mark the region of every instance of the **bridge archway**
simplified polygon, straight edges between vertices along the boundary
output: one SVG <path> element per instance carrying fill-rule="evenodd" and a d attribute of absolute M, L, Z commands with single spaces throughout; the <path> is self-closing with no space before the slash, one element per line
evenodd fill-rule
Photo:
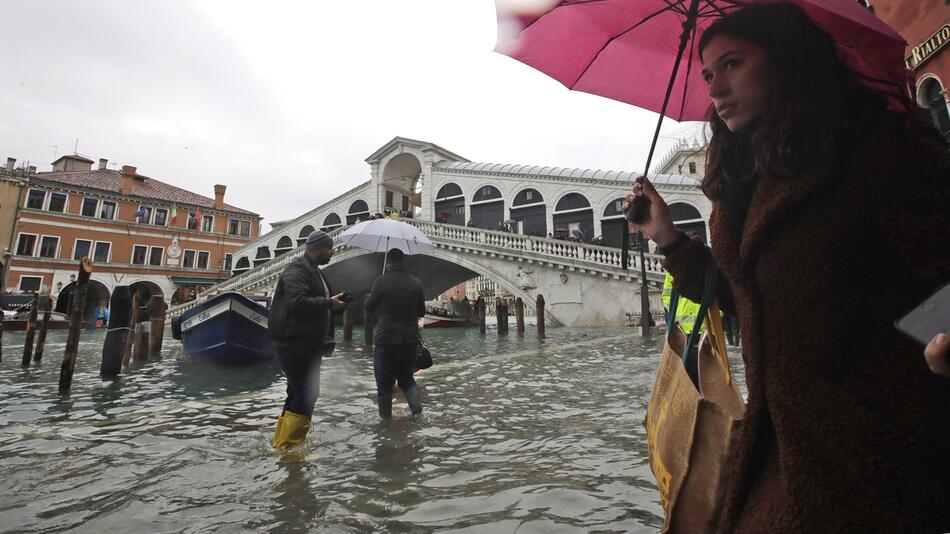
<path fill-rule="evenodd" d="M 933 123 L 944 136 L 950 135 L 950 112 L 948 112 L 948 106 L 946 96 L 946 91 L 939 79 L 932 75 L 926 76 L 919 84 L 918 89 L 918 104 L 926 110 L 930 116 Z"/>
<path fill-rule="evenodd" d="M 600 221 L 601 231 L 601 235 L 603 239 L 603 245 L 616 248 L 622 248 L 623 232 L 627 230 L 626 220 L 622 209 L 622 205 L 625 200 L 623 196 L 609 202 L 604 209 L 602 217 Z"/>
<path fill-rule="evenodd" d="M 368 219 L 370 214 L 368 205 L 366 201 L 360 199 L 353 202 L 349 207 L 346 219 L 346 225 L 352 225 L 362 219 Z"/>
<path fill-rule="evenodd" d="M 492 185 L 482 185 L 476 190 L 471 203 L 471 221 L 475 227 L 494 230 L 498 229 L 503 222 L 504 218 L 504 200 L 502 195 L 498 188 Z"/>
<path fill-rule="evenodd" d="M 308 236 L 314 231 L 314 227 L 308 224 L 303 227 L 300 231 L 298 235 L 297 244 L 299 246 L 304 244 Z"/>
<path fill-rule="evenodd" d="M 294 247 L 294 243 L 292 239 L 288 236 L 285 235 L 280 237 L 275 247 L 274 252 L 275 258 L 293 249 Z"/>
<path fill-rule="evenodd" d="M 339 215 L 335 213 L 329 213 L 325 218 L 323 222 L 323 226 L 321 226 L 321 230 L 329 232 L 338 227 L 342 226 L 342 221 Z"/>
<path fill-rule="evenodd" d="M 685 202 L 674 202 L 669 205 L 672 218 L 675 226 L 688 235 L 695 233 L 701 237 L 706 242 L 708 242 L 706 224 L 697 208 L 690 204 Z"/>
<path fill-rule="evenodd" d="M 582 233 L 582 241 L 589 243 L 594 233 L 593 221 L 593 211 L 589 201 L 583 194 L 572 192 L 564 195 L 557 201 L 553 215 L 554 230 L 556 235 L 576 236 L 578 231 Z"/>
<path fill-rule="evenodd" d="M 441 186 L 436 195 L 433 206 L 436 222 L 458 225 L 465 225 L 465 198 L 461 188 L 457 183 L 450 182 Z"/>
<path fill-rule="evenodd" d="M 421 207 L 420 178 L 422 171 L 421 161 L 412 153 L 401 153 L 388 160 L 381 169 L 381 184 L 384 191 L 381 200 L 384 209 L 401 210 L 413 213 L 415 207 Z"/>
<path fill-rule="evenodd" d="M 139 296 L 139 301 L 140 305 L 145 305 L 154 294 L 164 298 L 164 293 L 160 286 L 150 281 L 143 281 L 145 280 L 135 282 L 129 285 L 130 292 L 134 295 L 136 292 Z"/>
<path fill-rule="evenodd" d="M 515 231 L 520 234 L 544 237 L 547 233 L 546 208 L 542 194 L 535 188 L 526 188 L 517 193 L 514 198 L 510 210 L 510 219 L 516 221 Z"/>

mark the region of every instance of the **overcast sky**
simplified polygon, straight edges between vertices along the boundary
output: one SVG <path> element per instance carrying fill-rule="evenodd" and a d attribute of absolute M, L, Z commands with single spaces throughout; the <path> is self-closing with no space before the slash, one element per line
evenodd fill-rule
<path fill-rule="evenodd" d="M 3 0 L 0 19 L 4 32 L 0 55 L 0 156 L 28 160 L 44 171 L 57 156 L 73 152 L 77 137 L 79 154 L 137 166 L 141 173 L 213 198 L 213 183 L 227 184 L 226 202 L 262 214 L 265 223 L 292 218 L 370 178 L 364 159 L 396 135 L 432 142 L 473 161 L 642 171 L 657 115 L 620 103 L 567 89 L 555 81 L 495 51 L 496 25 L 494 0 L 437 0 L 253 1 Z M 679 137 L 697 135 L 697 124 L 666 121 L 657 158 Z"/>

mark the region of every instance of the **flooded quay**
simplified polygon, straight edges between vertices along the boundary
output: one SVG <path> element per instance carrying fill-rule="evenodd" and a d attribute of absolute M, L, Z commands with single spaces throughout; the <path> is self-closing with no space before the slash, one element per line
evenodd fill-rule
<path fill-rule="evenodd" d="M 476 329 L 425 330 L 424 334 L 436 365 L 417 374 L 426 412 L 414 420 L 400 394 L 394 402 L 394 420 L 381 422 L 376 413 L 371 354 L 361 346 L 358 331 L 353 343 L 340 343 L 334 355 L 324 360 L 321 390 L 303 462 L 281 462 L 268 443 L 283 399 L 284 381 L 278 367 L 266 364 L 243 368 L 210 367 L 183 357 L 180 344 L 166 336 L 162 359 L 130 366 L 116 382 L 98 377 L 104 331 L 84 332 L 71 394 L 61 398 L 56 389 L 66 333 L 51 331 L 43 361 L 28 368 L 20 368 L 23 334 L 4 334 L 0 381 L 0 464 L 4 481 L 0 504 L 0 531 L 20 532 L 656 532 L 662 524 L 662 512 L 646 453 L 646 437 L 642 424 L 663 338 L 642 339 L 630 328 L 552 328 L 543 342 L 532 335 L 480 335 Z"/>

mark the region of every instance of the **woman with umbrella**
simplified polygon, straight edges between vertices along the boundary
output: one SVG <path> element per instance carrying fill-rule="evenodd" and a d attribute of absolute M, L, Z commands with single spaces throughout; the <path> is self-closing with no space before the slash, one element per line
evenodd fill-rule
<path fill-rule="evenodd" d="M 738 314 L 745 336 L 743 349 L 749 397 L 742 433 L 732 452 L 731 476 L 719 532 L 938 532 L 950 528 L 950 380 L 930 371 L 919 347 L 894 330 L 893 321 L 950 279 L 950 235 L 946 208 L 950 205 L 950 154 L 944 141 L 911 111 L 894 109 L 884 94 L 871 88 L 838 57 L 833 41 L 800 7 L 787 3 L 766 3 L 738 9 L 713 22 L 703 34 L 698 47 L 712 105 L 708 115 L 712 132 L 703 189 L 714 205 L 709 224 L 713 251 L 675 229 L 668 207 L 648 179 L 640 178 L 628 202 L 642 196 L 651 201 L 646 221 L 635 227 L 658 244 L 679 293 L 698 300 L 704 285 L 706 257 L 711 252 L 720 270 L 719 301 L 726 312 Z M 945 352 L 934 343 L 927 358 Z"/>

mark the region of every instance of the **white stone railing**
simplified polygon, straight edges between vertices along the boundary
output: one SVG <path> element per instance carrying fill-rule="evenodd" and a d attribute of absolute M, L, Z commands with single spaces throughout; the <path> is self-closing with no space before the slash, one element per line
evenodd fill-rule
<path fill-rule="evenodd" d="M 577 242 L 571 242 L 433 222 L 416 219 L 401 219 L 401 221 L 415 226 L 430 238 L 437 247 L 469 247 L 475 250 L 500 254 L 511 254 L 546 262 L 618 276 L 625 276 L 639 279 L 640 274 L 639 253 L 630 252 L 628 270 L 621 269 L 621 253 L 619 249 Z M 193 301 L 171 307 L 168 312 L 171 316 L 178 315 L 204 301 L 211 295 L 224 291 L 245 291 L 260 287 L 270 287 L 287 264 L 304 254 L 305 246 L 300 246 L 275 259 L 235 276 L 224 282 L 213 287 Z M 661 255 L 645 254 L 647 278 L 656 281 L 662 281 L 664 274 Z M 335 239 L 346 227 L 333 230 L 330 234 Z M 350 248 L 338 244 L 336 250 Z"/>

